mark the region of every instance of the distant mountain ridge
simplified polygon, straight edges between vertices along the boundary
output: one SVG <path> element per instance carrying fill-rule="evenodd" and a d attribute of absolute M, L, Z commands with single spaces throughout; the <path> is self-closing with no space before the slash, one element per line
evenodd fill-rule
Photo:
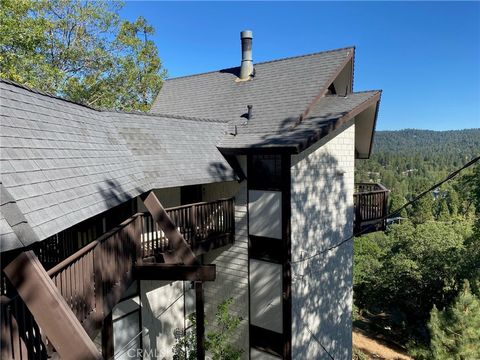
<path fill-rule="evenodd" d="M 396 155 L 411 157 L 418 157 L 422 158 L 426 161 L 447 157 L 450 161 L 454 161 L 458 165 L 458 161 L 464 161 L 480 155 L 480 128 L 473 129 L 439 131 L 408 129 L 396 131 L 376 131 L 372 153 L 373 158 Z"/>

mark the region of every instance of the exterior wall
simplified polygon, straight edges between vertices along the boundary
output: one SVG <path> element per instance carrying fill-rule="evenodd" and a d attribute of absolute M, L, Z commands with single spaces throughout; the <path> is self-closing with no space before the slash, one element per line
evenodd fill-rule
<path fill-rule="evenodd" d="M 217 306 L 220 302 L 229 297 L 233 297 L 234 302 L 230 310 L 243 318 L 234 341 L 236 347 L 244 349 L 243 358 L 248 360 L 249 341 L 248 324 L 248 245 L 247 212 L 247 189 L 246 180 L 241 183 L 225 183 L 215 189 L 213 184 L 204 187 L 207 200 L 211 200 L 226 197 L 235 196 L 235 243 L 230 246 L 214 250 L 204 256 L 204 263 L 216 264 L 217 275 L 215 282 L 207 282 L 204 287 L 205 301 L 205 315 L 209 323 L 206 328 L 207 333 L 212 325 Z M 243 155 L 238 159 L 246 175 L 246 159 Z"/>
<path fill-rule="evenodd" d="M 333 250 L 307 261 L 295 264 L 295 261 L 318 252 L 335 244 L 352 235 L 353 231 L 354 153 L 355 130 L 353 125 L 334 137 L 330 136 L 316 144 L 303 153 L 292 157 L 291 175 L 292 179 L 291 188 L 292 293 L 292 359 L 328 359 L 329 357 L 313 337 L 312 332 L 335 359 L 352 359 L 352 341 L 352 283 L 353 249 L 352 242 L 348 242 Z"/>
<path fill-rule="evenodd" d="M 224 198 L 229 198 L 236 195 L 239 190 L 240 186 L 237 181 L 231 181 L 227 182 L 207 184 L 202 185 L 202 201 L 208 202 L 213 201 Z"/>
<path fill-rule="evenodd" d="M 182 331 L 187 326 L 184 314 L 189 315 L 194 299 L 189 290 L 184 297 L 184 283 L 180 281 L 173 282 L 159 281 L 140 281 L 140 296 L 142 308 L 141 310 L 142 320 L 143 359 L 172 359 L 172 351 L 175 344 L 175 332 Z M 189 287 L 189 283 L 185 283 L 185 288 Z"/>
<path fill-rule="evenodd" d="M 138 294 L 138 286 L 136 282 L 125 292 L 125 298 L 115 306 L 112 311 L 114 355 L 115 360 L 125 360 L 135 358 L 137 357 L 137 349 L 141 349 L 141 343 L 142 337 L 140 323 L 141 325 L 140 318 L 141 313 L 140 306 L 140 300 Z"/>

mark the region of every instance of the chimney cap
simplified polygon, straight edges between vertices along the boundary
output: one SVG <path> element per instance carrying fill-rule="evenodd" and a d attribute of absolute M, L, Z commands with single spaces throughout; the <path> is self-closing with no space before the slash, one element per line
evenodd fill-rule
<path fill-rule="evenodd" d="M 241 36 L 242 40 L 244 38 L 251 38 L 249 39 L 253 38 L 253 32 L 250 30 L 243 30 L 245 31 L 241 31 Z"/>

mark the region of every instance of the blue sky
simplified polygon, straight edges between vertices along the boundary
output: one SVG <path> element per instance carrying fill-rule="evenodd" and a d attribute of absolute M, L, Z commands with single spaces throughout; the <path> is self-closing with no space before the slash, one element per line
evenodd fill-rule
<path fill-rule="evenodd" d="M 480 2 L 241 2 L 153 2 L 127 1 L 121 12 L 123 18 L 134 19 L 138 16 L 144 16 L 156 29 L 154 40 L 158 47 L 160 56 L 170 77 L 174 77 L 236 66 L 240 64 L 240 47 L 239 32 L 245 28 L 253 31 L 253 59 L 257 62 L 354 45 L 356 49 L 354 90 L 382 89 L 383 93 L 377 126 L 378 130 L 413 128 L 440 130 L 480 127 Z"/>

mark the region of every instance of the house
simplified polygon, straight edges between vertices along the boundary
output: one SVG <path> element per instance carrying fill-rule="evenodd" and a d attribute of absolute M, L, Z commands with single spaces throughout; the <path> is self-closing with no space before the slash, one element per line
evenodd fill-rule
<path fill-rule="evenodd" d="M 353 250 L 350 238 L 360 214 L 373 214 L 364 208 L 373 208 L 378 219 L 385 213 L 384 201 L 371 194 L 368 201 L 355 200 L 358 211 L 354 210 L 354 161 L 370 156 L 381 91 L 353 92 L 354 48 L 346 48 L 255 64 L 252 58 L 252 32 L 242 31 L 242 61 L 239 67 L 167 80 L 149 113 L 124 113 L 94 109 L 45 94 L 8 81 L 1 81 L 1 162 L 2 358 L 45 358 L 49 356 L 71 359 L 127 358 L 170 359 L 175 339 L 189 327 L 188 314 L 196 314 L 198 358 L 204 358 L 204 316 L 211 319 L 219 303 L 229 296 L 234 299 L 232 311 L 243 318 L 233 342 L 251 359 L 351 359 L 352 262 Z"/>

